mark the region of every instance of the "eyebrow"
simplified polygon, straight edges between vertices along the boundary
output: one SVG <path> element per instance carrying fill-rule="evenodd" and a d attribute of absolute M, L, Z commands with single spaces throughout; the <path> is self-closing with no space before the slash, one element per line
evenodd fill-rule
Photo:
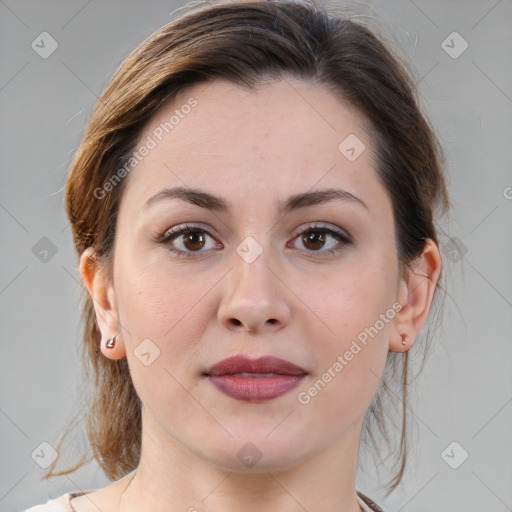
<path fill-rule="evenodd" d="M 172 188 L 166 188 L 161 190 L 147 200 L 143 207 L 145 209 L 158 202 L 165 199 L 178 199 L 209 210 L 225 213 L 230 211 L 229 203 L 224 199 L 220 197 L 199 189 L 180 187 L 174 187 Z M 336 200 L 340 200 L 360 205 L 369 211 L 368 206 L 359 198 L 347 191 L 342 189 L 331 189 L 301 193 L 291 196 L 285 201 L 279 205 L 279 210 L 280 214 L 287 214 L 298 209 L 321 204 Z"/>

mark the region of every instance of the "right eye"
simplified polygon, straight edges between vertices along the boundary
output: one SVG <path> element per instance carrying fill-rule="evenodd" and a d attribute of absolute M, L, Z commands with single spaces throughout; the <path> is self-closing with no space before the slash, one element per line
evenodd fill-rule
<path fill-rule="evenodd" d="M 168 246 L 169 251 L 175 253 L 180 257 L 193 257 L 194 253 L 199 253 L 206 252 L 202 250 L 207 244 L 207 238 L 213 239 L 209 233 L 202 228 L 191 225 L 182 225 L 168 230 L 162 235 L 158 237 L 157 241 Z M 207 249 L 217 248 L 222 247 L 222 245 L 213 243 Z M 175 242 L 178 241 L 180 247 L 176 247 Z"/>

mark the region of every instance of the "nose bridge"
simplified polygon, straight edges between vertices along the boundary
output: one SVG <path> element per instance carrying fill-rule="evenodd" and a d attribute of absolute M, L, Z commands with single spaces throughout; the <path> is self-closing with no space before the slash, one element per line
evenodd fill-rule
<path fill-rule="evenodd" d="M 270 245 L 264 248 L 255 238 L 249 236 L 240 243 L 233 255 L 233 268 L 229 274 L 219 310 L 220 321 L 228 328 L 235 326 L 245 327 L 248 331 L 256 331 L 266 328 L 280 328 L 287 322 L 290 315 L 288 300 L 281 281 L 276 275 L 275 263 L 276 259 L 271 257 Z"/>
<path fill-rule="evenodd" d="M 253 297 L 254 301 L 268 298 L 274 285 L 271 280 L 276 278 L 269 268 L 271 264 L 269 254 L 270 249 L 268 247 L 264 249 L 258 250 L 252 241 L 248 241 L 240 244 L 236 251 L 238 255 L 234 256 L 235 266 L 232 279 L 234 283 L 234 291 L 237 291 L 241 298 L 248 297 Z"/>

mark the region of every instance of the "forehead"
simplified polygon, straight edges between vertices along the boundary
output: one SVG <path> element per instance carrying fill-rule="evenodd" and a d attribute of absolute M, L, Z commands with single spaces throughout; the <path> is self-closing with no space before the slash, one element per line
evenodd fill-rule
<path fill-rule="evenodd" d="M 312 189 L 340 186 L 356 195 L 382 194 L 383 190 L 375 171 L 376 167 L 364 120 L 355 109 L 323 87 L 292 78 L 287 78 L 260 86 L 255 91 L 248 91 L 228 82 L 218 80 L 186 88 L 156 112 L 146 125 L 140 137 L 139 152 L 144 145 L 151 148 L 130 173 L 126 194 L 139 206 L 162 188 L 176 186 L 209 189 L 217 194 L 241 199 L 251 192 L 266 192 L 267 197 L 272 190 L 279 202 L 290 195 Z"/>
<path fill-rule="evenodd" d="M 297 150 L 302 142 L 307 142 L 305 149 L 315 149 L 317 154 L 322 150 L 337 150 L 339 141 L 349 134 L 356 134 L 362 139 L 366 137 L 366 124 L 363 118 L 351 105 L 322 86 L 287 77 L 281 80 L 265 83 L 252 90 L 247 90 L 224 80 L 218 80 L 186 88 L 161 108 L 152 118 L 142 133 L 142 139 L 151 136 L 161 142 L 175 143 L 172 151 L 180 153 L 177 145 L 188 144 L 196 146 L 198 142 L 213 155 L 226 156 L 225 145 L 230 144 L 230 152 L 235 153 L 237 145 L 245 143 L 244 150 L 248 147 L 257 150 L 265 149 L 267 144 L 278 141 L 280 148 L 272 144 L 272 150 L 285 152 L 290 146 Z"/>

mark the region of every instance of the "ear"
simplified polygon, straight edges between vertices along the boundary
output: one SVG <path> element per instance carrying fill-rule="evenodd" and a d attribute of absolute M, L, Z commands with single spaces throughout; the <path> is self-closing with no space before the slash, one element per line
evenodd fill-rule
<path fill-rule="evenodd" d="M 93 301 L 96 318 L 97 323 L 101 333 L 101 351 L 107 358 L 114 359 L 118 359 L 126 356 L 126 351 L 122 337 L 115 294 L 110 278 L 106 274 L 97 262 L 95 258 L 94 248 L 90 247 L 81 254 L 79 266 L 82 279 Z M 115 336 L 115 346 L 112 348 L 106 348 L 106 341 Z"/>
<path fill-rule="evenodd" d="M 415 338 L 423 326 L 428 316 L 436 287 L 440 277 L 442 265 L 442 260 L 439 249 L 435 242 L 430 239 L 426 239 L 422 254 L 415 260 L 400 279 L 397 301 L 403 306 L 394 318 L 394 328 L 389 343 L 389 351 L 402 352 L 409 350 L 413 346 Z M 402 341 L 405 334 L 407 343 L 403 346 Z"/>

